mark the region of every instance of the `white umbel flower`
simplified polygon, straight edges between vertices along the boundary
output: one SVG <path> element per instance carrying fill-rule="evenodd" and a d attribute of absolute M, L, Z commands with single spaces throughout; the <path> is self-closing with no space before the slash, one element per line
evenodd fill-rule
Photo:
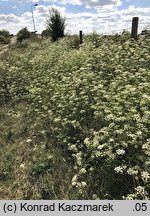
<path fill-rule="evenodd" d="M 21 169 L 25 168 L 25 164 L 20 164 L 20 168 L 23 168 Z"/>
<path fill-rule="evenodd" d="M 85 168 L 82 168 L 79 172 L 79 174 L 85 174 L 87 172 Z"/>
<path fill-rule="evenodd" d="M 143 171 L 141 174 L 141 176 L 144 182 L 145 180 L 147 182 L 150 178 L 150 174 L 147 172 Z"/>
<path fill-rule="evenodd" d="M 27 139 L 26 142 L 28 143 L 32 142 L 32 139 Z"/>
<path fill-rule="evenodd" d="M 116 153 L 119 155 L 124 155 L 125 154 L 125 150 L 121 149 L 117 149 L 119 150 L 116 150 Z"/>
<path fill-rule="evenodd" d="M 78 176 L 77 175 L 74 175 L 73 179 L 72 177 L 72 183 L 77 181 Z"/>
<path fill-rule="evenodd" d="M 86 187 L 87 185 L 88 184 L 84 181 L 81 181 L 81 185 L 82 187 Z"/>
<path fill-rule="evenodd" d="M 123 167 L 119 166 L 117 167 L 114 168 L 114 169 L 116 173 L 121 173 L 122 175 L 123 171 Z"/>

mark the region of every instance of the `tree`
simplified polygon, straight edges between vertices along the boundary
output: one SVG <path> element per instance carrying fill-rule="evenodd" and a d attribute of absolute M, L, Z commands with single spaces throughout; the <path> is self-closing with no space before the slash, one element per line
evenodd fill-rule
<path fill-rule="evenodd" d="M 49 9 L 49 14 L 47 19 L 46 22 L 46 26 L 49 31 L 50 35 L 52 39 L 52 41 L 56 41 L 60 38 L 64 37 L 64 31 L 66 26 L 65 21 L 66 21 L 64 17 L 62 17 L 60 13 L 57 9 L 53 8 L 52 7 L 50 11 Z"/>
<path fill-rule="evenodd" d="M 0 30 L 0 43 L 2 43 L 6 44 L 10 43 L 10 35 L 9 31 L 5 30 Z"/>
<path fill-rule="evenodd" d="M 17 41 L 22 42 L 22 41 L 31 37 L 31 34 L 26 27 L 24 28 L 22 28 L 17 34 Z"/>

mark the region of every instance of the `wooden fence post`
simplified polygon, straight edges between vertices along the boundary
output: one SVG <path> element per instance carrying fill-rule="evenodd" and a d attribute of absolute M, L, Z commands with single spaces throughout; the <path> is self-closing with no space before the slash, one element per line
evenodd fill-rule
<path fill-rule="evenodd" d="M 83 42 L 83 35 L 81 29 L 79 32 L 79 36 L 80 44 L 84 43 Z"/>
<path fill-rule="evenodd" d="M 137 17 L 133 17 L 132 21 L 132 25 L 131 38 L 134 38 L 136 40 L 138 37 L 138 24 L 139 18 Z"/>

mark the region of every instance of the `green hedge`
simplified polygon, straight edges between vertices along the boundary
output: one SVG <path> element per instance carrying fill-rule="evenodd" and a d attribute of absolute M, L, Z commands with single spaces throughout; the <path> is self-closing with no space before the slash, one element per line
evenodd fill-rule
<path fill-rule="evenodd" d="M 80 199 L 149 199 L 150 179 L 149 169 L 150 163 L 150 98 L 150 87 L 149 83 L 150 77 L 150 39 L 141 36 L 137 42 L 126 38 L 123 34 L 119 39 L 112 37 L 105 37 L 99 36 L 96 40 L 96 48 L 94 39 L 86 39 L 84 44 L 80 46 L 80 50 L 72 48 L 72 43 L 67 39 L 63 39 L 56 43 L 52 43 L 49 41 L 44 42 L 41 46 L 34 44 L 30 44 L 27 50 L 24 54 L 16 53 L 10 57 L 8 63 L 9 65 L 5 66 L 8 71 L 6 80 L 8 83 L 6 92 L 5 85 L 1 88 L 1 94 L 8 94 L 14 104 L 24 100 L 29 103 L 28 117 L 31 125 L 34 124 L 31 130 L 35 135 L 34 130 L 40 126 L 46 139 L 53 138 L 57 144 L 63 148 L 74 165 L 74 175 L 71 184 L 75 194 L 73 198 Z"/>

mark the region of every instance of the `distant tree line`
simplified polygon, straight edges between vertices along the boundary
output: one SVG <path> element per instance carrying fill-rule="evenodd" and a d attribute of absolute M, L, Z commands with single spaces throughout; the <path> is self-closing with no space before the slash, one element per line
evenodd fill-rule
<path fill-rule="evenodd" d="M 64 37 L 65 34 L 64 33 L 66 25 L 65 23 L 66 21 L 64 17 L 62 16 L 61 16 L 60 12 L 56 9 L 55 8 L 51 8 L 49 11 L 48 18 L 47 16 L 46 23 L 46 28 L 42 33 L 42 38 L 46 38 L 51 37 L 52 41 L 54 42 L 58 40 L 60 38 Z M 18 42 L 22 42 L 24 40 L 31 38 L 36 33 L 32 32 L 32 34 L 26 27 L 22 29 L 17 33 L 17 40 Z"/>
<path fill-rule="evenodd" d="M 46 23 L 46 28 L 42 33 L 42 38 L 46 38 L 50 37 L 53 42 L 57 41 L 60 38 L 64 37 L 65 34 L 64 33 L 66 25 L 65 23 L 66 21 L 64 17 L 62 16 L 61 16 L 60 12 L 56 9 L 55 8 L 51 8 L 49 11 L 48 18 L 47 16 Z M 32 32 L 32 33 L 25 27 L 18 31 L 17 35 L 17 42 L 21 42 L 25 40 L 33 38 L 35 36 L 35 32 Z M 9 31 L 5 30 L 0 30 L 0 43 L 7 44 L 9 44 L 12 35 L 10 35 Z"/>
<path fill-rule="evenodd" d="M 63 17 L 57 9 L 53 8 L 52 7 L 49 11 L 46 21 L 46 29 L 42 31 L 42 35 L 41 33 L 42 38 L 48 38 L 50 37 L 53 42 L 57 41 L 59 38 L 63 38 L 65 35 L 66 20 L 65 17 Z M 22 28 L 17 34 L 17 42 L 21 42 L 27 39 L 35 38 L 35 36 L 36 32 L 31 32 L 25 27 L 26 28 Z M 9 32 L 5 30 L 1 30 L 0 33 L 0 43 L 8 44 L 10 41 L 11 36 Z M 142 35 L 150 35 L 150 30 L 149 30 L 146 29 L 141 32 Z M 129 32 L 123 31 L 122 35 L 123 34 L 125 34 L 129 36 L 130 38 L 130 34 Z M 106 36 L 107 38 L 107 35 Z"/>

